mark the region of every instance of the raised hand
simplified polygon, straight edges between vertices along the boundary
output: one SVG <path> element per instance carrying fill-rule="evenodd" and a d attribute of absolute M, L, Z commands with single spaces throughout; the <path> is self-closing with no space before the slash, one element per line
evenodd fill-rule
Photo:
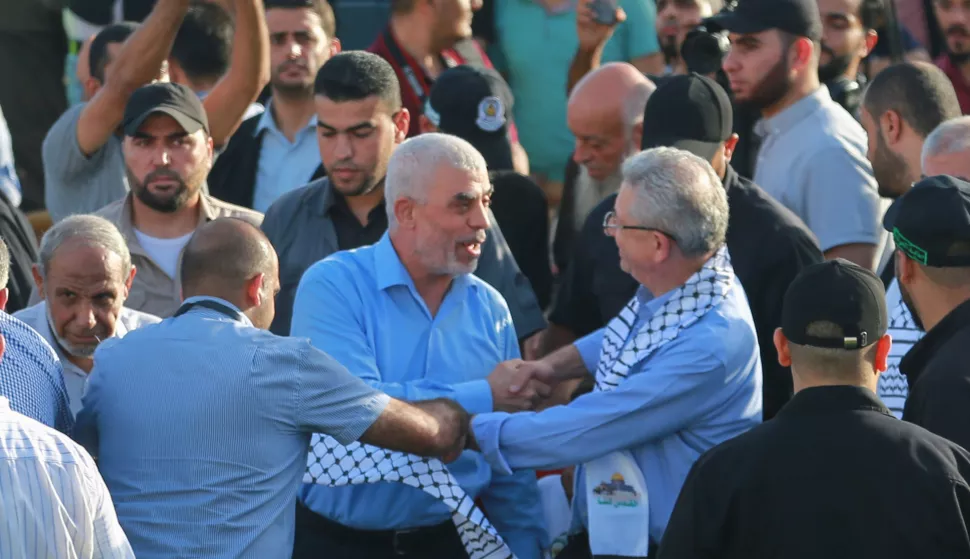
<path fill-rule="evenodd" d="M 615 24 L 607 25 L 597 22 L 594 16 L 593 4 L 597 0 L 580 0 L 577 10 L 577 35 L 579 42 L 579 51 L 588 53 L 596 51 L 602 48 L 610 38 L 618 25 L 626 20 L 626 15 L 622 8 L 617 7 L 615 11 Z"/>

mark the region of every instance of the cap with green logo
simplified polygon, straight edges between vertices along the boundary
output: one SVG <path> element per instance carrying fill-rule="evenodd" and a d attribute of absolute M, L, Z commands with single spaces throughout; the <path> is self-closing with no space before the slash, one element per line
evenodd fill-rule
<path fill-rule="evenodd" d="M 941 175 L 926 178 L 914 184 L 910 190 L 894 202 L 883 219 L 884 228 L 893 234 L 896 248 L 912 260 L 929 267 L 970 267 L 970 183 L 963 179 Z"/>

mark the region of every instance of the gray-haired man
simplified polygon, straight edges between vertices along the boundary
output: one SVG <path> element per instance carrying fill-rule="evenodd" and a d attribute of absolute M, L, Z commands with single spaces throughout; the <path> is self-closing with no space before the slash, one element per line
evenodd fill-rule
<path fill-rule="evenodd" d="M 38 263 L 32 267 L 38 292 L 43 299 L 40 303 L 17 312 L 15 316 L 36 330 L 54 349 L 62 364 L 72 413 L 76 414 L 81 409 L 81 400 L 88 376 L 93 366 L 93 354 L 100 342 L 111 337 L 122 337 L 130 331 L 147 324 L 158 323 L 160 319 L 152 315 L 123 307 L 136 272 L 126 242 L 116 227 L 104 218 L 91 215 L 75 215 L 58 222 L 42 238 Z"/>

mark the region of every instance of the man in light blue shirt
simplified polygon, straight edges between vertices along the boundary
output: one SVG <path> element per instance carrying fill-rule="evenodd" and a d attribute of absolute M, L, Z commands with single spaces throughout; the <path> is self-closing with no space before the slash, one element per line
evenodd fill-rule
<path fill-rule="evenodd" d="M 359 439 L 388 448 L 453 460 L 459 456 L 467 414 L 454 403 L 438 400 L 414 406 L 397 401 L 365 384 L 303 338 L 282 338 L 265 331 L 274 316 L 274 293 L 278 288 L 278 260 L 269 242 L 257 228 L 241 220 L 226 217 L 201 226 L 184 250 L 181 274 L 183 293 L 188 296 L 174 317 L 129 333 L 125 338 L 108 340 L 99 345 L 75 436 L 96 458 L 132 548 L 140 559 L 186 557 L 259 559 L 289 557 L 293 543 L 295 499 L 305 468 L 311 433 L 324 431 L 345 444 Z"/>
<path fill-rule="evenodd" d="M 728 214 L 726 194 L 708 162 L 676 148 L 656 148 L 640 153 L 626 162 L 615 211 L 608 214 L 603 226 L 618 244 L 622 267 L 641 284 L 640 291 L 608 326 L 534 363 L 513 362 L 504 365 L 553 385 L 595 373 L 596 390 L 569 403 L 534 413 L 476 415 L 472 424 L 476 443 L 493 467 L 504 474 L 523 469 L 550 469 L 579 464 L 573 509 L 575 518 L 587 532 L 574 536 L 559 558 L 574 559 L 605 555 L 644 557 L 653 556 L 689 468 L 704 451 L 759 424 L 762 410 L 760 351 L 744 291 L 734 275 L 724 243 Z"/>
<path fill-rule="evenodd" d="M 517 375 L 504 369 L 490 375 L 498 363 L 519 357 L 518 341 L 506 302 L 496 290 L 473 275 L 489 223 L 487 209 L 491 192 L 485 160 L 469 143 L 451 135 L 426 134 L 402 143 L 390 158 L 385 186 L 389 231 L 374 245 L 335 254 L 312 266 L 303 276 L 296 295 L 291 335 L 305 336 L 374 387 L 405 400 L 417 401 L 440 397 L 452 398 L 471 413 L 531 409 L 536 387 L 528 385 L 517 395 L 507 388 Z M 329 559 L 410 557 L 424 559 L 455 559 L 467 556 L 444 503 L 415 487 L 385 482 L 350 488 L 329 488 L 305 485 L 302 491 L 294 558 L 317 557 L 326 548 Z M 547 542 L 534 471 L 495 473 L 478 452 L 467 451 L 449 469 L 470 498 L 480 498 L 491 521 L 518 559 L 538 559 Z"/>

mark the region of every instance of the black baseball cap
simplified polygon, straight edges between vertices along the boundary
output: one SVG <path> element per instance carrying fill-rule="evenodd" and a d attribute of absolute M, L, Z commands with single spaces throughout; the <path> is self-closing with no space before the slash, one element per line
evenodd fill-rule
<path fill-rule="evenodd" d="M 688 151 L 710 162 L 723 142 L 730 138 L 733 128 L 733 113 L 730 99 L 722 87 L 713 80 L 696 73 L 671 77 L 651 94 L 645 107 L 641 146 L 644 150 L 657 147 L 673 147 Z"/>
<path fill-rule="evenodd" d="M 201 101 L 196 93 L 184 85 L 172 83 L 156 83 L 139 88 L 133 93 L 126 106 L 122 124 L 125 136 L 133 136 L 148 117 L 157 113 L 167 114 L 177 121 L 187 134 L 191 134 L 201 129 L 209 134 L 209 126 L 207 116 Z"/>
<path fill-rule="evenodd" d="M 512 169 L 511 145 L 507 137 L 508 124 L 513 104 L 513 96 L 508 86 L 500 75 L 493 70 L 465 65 L 460 65 L 446 70 L 435 80 L 424 108 L 424 116 L 443 133 L 454 135 L 466 140 L 481 152 L 491 170 Z"/>
<path fill-rule="evenodd" d="M 970 243 L 970 184 L 965 180 L 943 175 L 925 178 L 914 184 L 912 188 L 894 202 L 885 215 L 883 221 L 884 228 L 893 234 L 896 248 L 912 260 L 929 267 L 970 267 L 970 255 L 964 251 L 956 255 L 951 250 L 956 242 Z"/>
<path fill-rule="evenodd" d="M 878 341 L 886 332 L 888 325 L 888 314 L 883 283 L 873 272 L 843 259 L 835 259 L 807 267 L 800 272 L 790 285 L 783 299 L 781 328 L 786 338 L 793 343 L 806 346 L 852 350 L 864 348 Z M 810 325 L 819 321 L 834 324 L 842 330 L 842 337 L 821 337 L 810 335 L 808 329 Z"/>
<path fill-rule="evenodd" d="M 706 21 L 734 33 L 757 33 L 771 29 L 778 29 L 800 37 L 806 37 L 814 41 L 820 41 L 822 33 L 822 25 L 817 0 L 739 0 L 735 8 L 729 11 L 725 11 L 710 18 Z"/>

